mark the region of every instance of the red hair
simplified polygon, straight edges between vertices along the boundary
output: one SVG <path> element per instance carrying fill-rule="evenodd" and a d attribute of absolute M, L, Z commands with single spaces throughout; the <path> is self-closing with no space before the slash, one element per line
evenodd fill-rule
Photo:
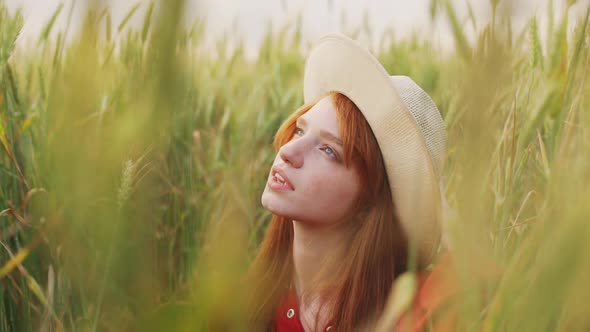
<path fill-rule="evenodd" d="M 398 220 L 392 197 L 384 164 L 378 144 L 368 123 L 356 105 L 343 94 L 333 92 L 328 94 L 332 99 L 336 112 L 343 144 L 343 159 L 346 167 L 353 167 L 358 174 L 361 181 L 361 193 L 356 205 L 355 214 L 350 218 L 357 221 L 351 224 L 352 230 L 350 242 L 346 247 L 344 258 L 329 285 L 324 285 L 322 289 L 313 290 L 320 292 L 330 290 L 329 317 L 335 329 L 339 331 L 349 331 L 364 327 L 376 320 L 383 309 L 394 279 L 407 269 L 407 240 Z M 251 306 L 253 323 L 260 327 L 271 328 L 276 307 L 289 290 L 293 277 L 292 245 L 294 236 L 292 221 L 277 215 L 273 216 L 252 267 L 253 302 Z M 293 137 L 297 119 L 315 105 L 315 101 L 298 109 L 281 125 L 275 137 L 274 146 L 277 151 Z"/>

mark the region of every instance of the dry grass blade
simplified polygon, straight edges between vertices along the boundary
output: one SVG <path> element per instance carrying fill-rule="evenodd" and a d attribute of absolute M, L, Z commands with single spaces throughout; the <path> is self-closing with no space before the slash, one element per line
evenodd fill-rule
<path fill-rule="evenodd" d="M 141 5 L 141 2 L 139 2 L 131 8 L 127 14 L 118 26 L 117 31 L 120 33 L 125 27 L 129 21 L 133 16 L 137 10 L 138 10 Z"/>
<path fill-rule="evenodd" d="M 465 35 L 459 19 L 457 16 L 456 11 L 453 5 L 450 0 L 444 0 L 445 11 L 447 15 L 451 25 L 451 29 L 455 40 L 456 46 L 459 52 L 465 60 L 471 60 L 471 53 L 470 49 L 469 44 Z"/>
<path fill-rule="evenodd" d="M 5 262 L 3 266 L 0 269 L 0 278 L 4 277 L 8 274 L 15 268 L 19 265 L 26 259 L 30 252 L 30 248 L 26 247 L 20 250 L 15 256 L 11 254 L 12 258 L 7 262 Z M 9 249 L 5 246 L 5 250 L 9 251 Z"/>
<path fill-rule="evenodd" d="M 55 281 L 55 275 L 52 264 L 50 265 L 48 270 L 47 283 L 47 294 L 46 296 L 48 305 L 46 306 L 41 325 L 40 332 L 51 332 L 50 323 L 50 310 L 46 309 L 53 306 L 54 301 Z"/>
<path fill-rule="evenodd" d="M 410 308 L 417 293 L 417 279 L 415 273 L 408 272 L 399 276 L 394 282 L 392 289 L 385 307 L 384 312 L 379 321 L 375 330 L 375 331 L 382 332 L 392 331 L 398 321 L 405 312 Z"/>
<path fill-rule="evenodd" d="M 40 36 L 38 42 L 39 46 L 42 42 L 46 42 L 48 39 L 51 31 L 54 25 L 57 18 L 63 9 L 63 3 L 60 3 L 56 9 L 48 22 L 45 26 Z"/>

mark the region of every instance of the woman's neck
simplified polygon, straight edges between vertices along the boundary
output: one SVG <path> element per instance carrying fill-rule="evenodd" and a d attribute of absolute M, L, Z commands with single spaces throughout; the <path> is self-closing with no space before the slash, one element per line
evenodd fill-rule
<path fill-rule="evenodd" d="M 306 300 L 311 300 L 311 302 L 317 302 L 317 294 L 311 294 L 316 286 L 323 284 L 328 283 L 337 270 L 345 251 L 348 238 L 348 233 L 345 226 L 341 224 L 334 226 L 322 226 L 312 225 L 297 221 L 293 221 L 294 233 L 293 247 L 294 277 L 294 282 L 298 297 L 302 306 L 308 304 Z M 310 295 L 312 296 L 304 296 L 304 299 L 300 298 L 302 294 Z"/>

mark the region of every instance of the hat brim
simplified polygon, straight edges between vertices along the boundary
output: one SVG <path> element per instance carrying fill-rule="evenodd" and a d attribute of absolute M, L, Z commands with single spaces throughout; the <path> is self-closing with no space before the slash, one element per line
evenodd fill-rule
<path fill-rule="evenodd" d="M 371 53 L 348 37 L 338 34 L 330 34 L 321 38 L 311 51 L 306 61 L 304 79 L 304 101 L 309 103 L 330 92 L 338 92 L 344 94 L 360 109 L 373 131 L 382 153 L 395 206 L 402 227 L 406 232 L 411 245 L 417 249 L 419 263 L 426 264 L 432 259 L 441 241 L 441 204 L 438 180 L 423 137 L 414 118 L 402 101 L 386 70 Z"/>

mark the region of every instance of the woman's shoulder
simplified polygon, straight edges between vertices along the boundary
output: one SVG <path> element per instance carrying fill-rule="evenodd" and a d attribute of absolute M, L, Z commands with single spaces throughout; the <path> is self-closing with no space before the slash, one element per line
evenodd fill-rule
<path fill-rule="evenodd" d="M 421 272 L 418 276 L 418 288 L 416 296 L 416 303 L 422 308 L 429 311 L 433 311 L 452 298 L 458 291 L 458 278 L 455 265 L 452 258 L 449 254 L 446 254 L 439 259 L 436 265 L 429 271 Z"/>
<path fill-rule="evenodd" d="M 438 260 L 436 264 L 430 270 L 422 271 L 415 275 L 416 283 L 415 293 L 412 302 L 408 303 L 407 308 L 401 316 L 395 325 L 393 331 L 420 331 L 424 329 L 428 323 L 432 321 L 433 315 L 458 292 L 458 282 L 454 273 L 454 268 L 452 258 L 447 254 Z"/>
<path fill-rule="evenodd" d="M 393 331 L 423 331 L 428 326 L 430 331 L 454 331 L 456 327 L 458 315 L 455 300 L 462 290 L 460 282 L 460 277 L 454 257 L 448 253 L 446 253 L 438 259 L 437 263 L 429 270 L 421 272 L 417 276 L 417 282 L 416 293 L 412 304 L 401 317 Z M 492 262 L 486 262 L 484 268 L 473 274 L 474 278 L 478 281 L 485 282 L 499 276 L 499 268 Z"/>

